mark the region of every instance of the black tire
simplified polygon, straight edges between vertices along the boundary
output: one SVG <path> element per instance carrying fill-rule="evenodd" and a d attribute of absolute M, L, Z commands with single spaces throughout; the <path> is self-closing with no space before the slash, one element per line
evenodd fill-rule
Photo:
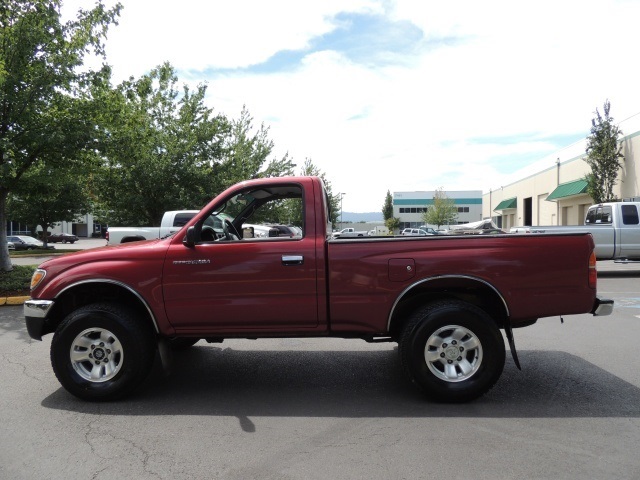
<path fill-rule="evenodd" d="M 177 351 L 187 350 L 188 349 L 197 343 L 201 339 L 197 338 L 182 337 L 178 337 L 169 340 L 169 344 L 172 350 Z"/>
<path fill-rule="evenodd" d="M 402 331 L 399 342 L 399 349 L 402 366 L 409 379 L 426 393 L 433 400 L 450 403 L 466 402 L 479 397 L 491 389 L 499 378 L 503 370 L 505 361 L 505 344 L 501 333 L 494 321 L 486 312 L 466 302 L 455 300 L 447 300 L 432 303 L 416 311 L 408 320 Z"/>
<path fill-rule="evenodd" d="M 72 394 L 84 400 L 97 401 L 106 401 L 120 398 L 130 393 L 141 383 L 151 370 L 155 354 L 154 334 L 152 328 L 130 310 L 122 306 L 108 303 L 99 303 L 81 307 L 67 316 L 57 329 L 51 343 L 51 362 L 57 378 L 64 388 Z"/>

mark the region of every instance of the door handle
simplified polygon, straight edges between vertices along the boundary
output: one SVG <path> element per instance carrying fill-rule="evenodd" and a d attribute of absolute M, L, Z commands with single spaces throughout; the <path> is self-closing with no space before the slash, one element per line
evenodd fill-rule
<path fill-rule="evenodd" d="M 304 263 L 304 257 L 301 255 L 283 255 L 282 258 L 282 265 L 287 266 L 303 265 Z"/>

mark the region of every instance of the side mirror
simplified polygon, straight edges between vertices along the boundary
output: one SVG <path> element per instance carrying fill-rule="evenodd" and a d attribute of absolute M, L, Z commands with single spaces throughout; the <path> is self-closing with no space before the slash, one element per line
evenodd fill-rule
<path fill-rule="evenodd" d="M 183 244 L 187 247 L 191 248 L 195 247 L 196 241 L 196 233 L 195 228 L 196 227 L 192 226 L 187 229 L 187 231 L 185 237 L 183 240 Z"/>

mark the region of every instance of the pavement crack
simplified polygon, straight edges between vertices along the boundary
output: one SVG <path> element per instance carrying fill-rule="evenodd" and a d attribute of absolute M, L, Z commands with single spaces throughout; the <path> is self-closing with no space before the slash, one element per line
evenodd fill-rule
<path fill-rule="evenodd" d="M 10 356 L 6 354 L 2 354 L 3 363 L 17 366 L 21 368 L 23 375 L 36 381 L 40 381 L 40 379 L 28 373 L 28 369 L 26 365 L 20 362 L 13 360 L 16 356 Z"/>
<path fill-rule="evenodd" d="M 96 458 L 108 462 L 105 467 L 95 471 L 91 479 L 97 479 L 103 473 L 111 468 L 113 462 L 125 456 L 131 459 L 138 459 L 137 462 L 144 474 L 156 478 L 161 478 L 157 473 L 151 470 L 150 465 L 150 460 L 152 456 L 145 448 L 128 438 L 114 434 L 112 430 L 107 430 L 102 423 L 102 419 L 96 419 L 89 422 L 86 427 L 84 438 L 91 451 L 92 458 Z"/>

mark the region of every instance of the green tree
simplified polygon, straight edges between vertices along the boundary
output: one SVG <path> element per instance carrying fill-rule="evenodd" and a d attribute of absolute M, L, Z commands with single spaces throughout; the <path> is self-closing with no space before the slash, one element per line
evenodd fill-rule
<path fill-rule="evenodd" d="M 268 134 L 269 129 L 263 124 L 254 132 L 253 119 L 244 105 L 238 120 L 232 120 L 230 132 L 226 139 L 221 161 L 216 167 L 217 177 L 226 188 L 240 181 L 255 178 L 275 177 L 294 174 L 295 165 L 286 153 L 281 159 L 269 159 L 274 147 L 273 141 L 269 139 Z"/>
<path fill-rule="evenodd" d="M 238 120 L 230 120 L 205 105 L 206 85 L 199 85 L 193 92 L 186 84 L 180 89 L 174 68 L 166 62 L 138 79 L 131 78 L 114 89 L 101 86 L 95 96 L 102 98 L 104 106 L 101 116 L 102 138 L 100 153 L 104 165 L 95 179 L 94 191 L 99 192 L 98 214 L 103 221 L 125 225 L 153 225 L 158 223 L 166 210 L 201 208 L 214 196 L 233 184 L 246 179 L 293 174 L 294 165 L 287 155 L 280 159 L 269 159 L 273 149 L 273 143 L 268 137 L 268 129 L 263 124 L 256 130 L 248 110 L 244 107 Z"/>
<path fill-rule="evenodd" d="M 423 220 L 428 224 L 435 225 L 439 227 L 443 225 L 449 225 L 457 221 L 457 208 L 454 201 L 448 198 L 442 187 L 435 191 L 433 199 L 433 205 L 429 207 L 423 215 Z"/>
<path fill-rule="evenodd" d="M 389 230 L 391 232 L 396 232 L 399 228 L 400 224 L 400 220 L 401 219 L 392 217 L 385 220 L 385 225 Z"/>
<path fill-rule="evenodd" d="M 213 110 L 203 105 L 207 87 L 201 84 L 192 92 L 186 85 L 180 90 L 177 86 L 178 80 L 172 66 L 166 63 L 137 79 L 131 78 L 115 88 L 99 86 L 94 95 L 102 100 L 103 107 L 100 112 L 101 138 L 99 152 L 102 165 L 94 177 L 93 190 L 98 197 L 97 213 L 104 222 L 128 225 L 157 225 L 166 210 L 199 208 L 224 188 L 229 180 L 228 176 L 219 169 L 232 128 L 226 117 L 214 114 Z"/>
<path fill-rule="evenodd" d="M 393 199 L 391 194 L 389 190 L 388 189 L 382 209 L 383 218 L 385 222 L 389 219 L 393 218 Z"/>
<path fill-rule="evenodd" d="M 9 196 L 8 209 L 11 217 L 34 227 L 41 226 L 43 233 L 43 241 L 46 248 L 47 242 L 47 230 L 60 221 L 72 222 L 79 216 L 90 212 L 91 206 L 90 198 L 86 188 L 86 173 L 75 170 L 55 169 L 43 166 L 39 166 L 26 173 L 23 177 L 19 188 Z"/>
<path fill-rule="evenodd" d="M 75 20 L 62 23 L 60 16 L 60 0 L 13 0 L 1 3 L 0 12 L 0 270 L 8 271 L 12 268 L 7 246 L 6 233 L 7 218 L 6 207 L 9 194 L 17 190 L 25 175 L 33 169 L 43 166 L 70 165 L 81 162 L 86 158 L 80 153 L 93 143 L 95 130 L 91 114 L 96 108 L 87 93 L 89 82 L 99 82 L 103 77 L 98 72 L 82 69 L 84 56 L 92 52 L 104 56 L 103 44 L 109 25 L 115 22 L 121 8 L 120 3 L 108 11 L 100 1 L 92 10 L 80 10 Z"/>
<path fill-rule="evenodd" d="M 315 165 L 310 158 L 308 157 L 302 167 L 300 175 L 303 176 L 316 176 L 322 179 L 328 195 L 330 206 L 330 220 L 333 229 L 337 224 L 341 209 L 340 207 L 341 197 L 341 193 L 333 194 L 331 182 L 327 179 L 326 174 Z"/>
<path fill-rule="evenodd" d="M 624 157 L 621 152 L 622 146 L 620 139 L 622 132 L 618 126 L 613 123 L 613 119 L 610 115 L 610 102 L 606 100 L 603 107 L 604 116 L 596 109 L 596 117 L 592 119 L 591 133 L 587 138 L 586 156 L 585 161 L 591 168 L 591 173 L 585 177 L 588 183 L 587 191 L 595 203 L 616 200 L 613 190 Z"/>

